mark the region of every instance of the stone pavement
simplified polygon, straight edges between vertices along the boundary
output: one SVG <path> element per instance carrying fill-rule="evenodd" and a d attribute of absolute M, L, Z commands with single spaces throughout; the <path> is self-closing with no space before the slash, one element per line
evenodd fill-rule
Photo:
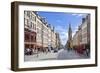
<path fill-rule="evenodd" d="M 39 54 L 31 55 L 25 55 L 24 57 L 24 61 L 34 61 L 47 60 L 61 60 L 74 59 L 85 59 L 89 58 L 89 56 L 85 56 L 81 54 L 76 53 L 74 50 L 69 51 L 62 49 L 57 52 L 55 53 L 50 52 L 46 53 L 44 53 L 40 52 Z"/>

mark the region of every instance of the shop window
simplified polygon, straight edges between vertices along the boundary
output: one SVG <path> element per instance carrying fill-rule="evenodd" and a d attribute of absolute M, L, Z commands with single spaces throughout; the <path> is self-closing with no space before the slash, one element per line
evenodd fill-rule
<path fill-rule="evenodd" d="M 30 39 L 29 35 L 27 34 L 25 34 L 25 40 L 27 43 Z"/>

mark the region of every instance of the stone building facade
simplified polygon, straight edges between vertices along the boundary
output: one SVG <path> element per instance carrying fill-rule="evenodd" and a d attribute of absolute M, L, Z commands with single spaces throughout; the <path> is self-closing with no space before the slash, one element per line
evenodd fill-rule
<path fill-rule="evenodd" d="M 90 47 L 90 14 L 87 14 L 86 17 L 82 18 L 82 24 L 79 26 L 77 31 L 73 37 L 73 45 L 75 48 L 75 46 L 79 47 L 79 46 L 83 48 L 87 46 Z"/>
<path fill-rule="evenodd" d="M 25 39 L 24 40 L 25 48 L 36 48 L 36 34 L 37 36 L 36 25 L 35 20 L 34 13 L 29 11 L 24 11 L 24 37 Z"/>
<path fill-rule="evenodd" d="M 56 34 L 56 33 L 53 26 L 52 26 L 48 23 L 47 23 L 46 19 L 40 16 L 37 12 L 33 11 L 24 11 L 24 23 L 25 25 L 24 30 L 25 28 L 24 34 L 25 40 L 24 45 L 25 43 L 25 49 L 30 48 L 35 49 L 44 50 L 49 47 L 55 48 L 59 45 L 57 43 L 61 42 L 59 41 L 60 39 L 61 38 L 57 37 L 59 34 Z"/>

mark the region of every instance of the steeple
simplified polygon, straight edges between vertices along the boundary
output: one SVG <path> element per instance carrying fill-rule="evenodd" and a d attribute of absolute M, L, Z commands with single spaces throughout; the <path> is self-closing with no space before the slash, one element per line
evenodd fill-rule
<path fill-rule="evenodd" d="M 69 22 L 69 26 L 68 35 L 68 40 L 71 40 L 72 38 L 72 33 L 71 24 Z"/>
<path fill-rule="evenodd" d="M 71 28 L 71 24 L 69 22 L 69 30 Z"/>
<path fill-rule="evenodd" d="M 68 49 L 72 48 L 72 33 L 71 24 L 69 22 L 68 34 L 67 47 Z"/>

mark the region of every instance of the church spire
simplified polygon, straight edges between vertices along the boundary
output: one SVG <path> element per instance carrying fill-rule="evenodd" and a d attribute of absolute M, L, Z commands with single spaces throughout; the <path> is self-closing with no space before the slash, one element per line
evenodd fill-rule
<path fill-rule="evenodd" d="M 68 33 L 68 37 L 67 46 L 68 49 L 72 48 L 72 33 L 71 24 L 69 23 Z"/>
<path fill-rule="evenodd" d="M 72 38 L 72 33 L 71 24 L 69 22 L 69 26 L 68 35 L 68 39 L 71 40 Z"/>
<path fill-rule="evenodd" d="M 69 28 L 71 28 L 71 24 L 69 22 Z"/>

